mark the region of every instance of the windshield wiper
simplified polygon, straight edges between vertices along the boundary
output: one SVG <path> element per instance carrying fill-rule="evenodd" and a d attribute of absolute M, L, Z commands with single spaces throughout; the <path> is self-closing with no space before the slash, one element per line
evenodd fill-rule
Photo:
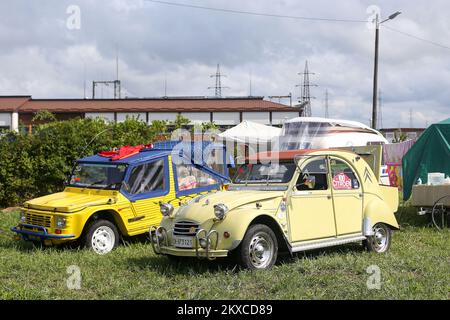
<path fill-rule="evenodd" d="M 114 182 L 116 183 L 111 183 L 106 185 L 106 186 L 101 188 L 102 190 L 104 189 L 108 189 L 116 185 L 121 184 L 123 183 L 121 182 Z"/>
<path fill-rule="evenodd" d="M 105 181 L 103 180 L 99 180 L 101 181 L 97 181 L 90 184 L 84 187 L 84 188 L 88 188 L 101 183 Z"/>

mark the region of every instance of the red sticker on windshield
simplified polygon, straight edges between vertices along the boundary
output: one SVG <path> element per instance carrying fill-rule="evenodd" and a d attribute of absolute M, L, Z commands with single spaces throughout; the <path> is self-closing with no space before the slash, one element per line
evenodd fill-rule
<path fill-rule="evenodd" d="M 351 180 L 346 174 L 342 173 L 337 173 L 333 178 L 332 184 L 333 182 L 333 188 L 336 190 L 345 190 L 352 189 L 352 182 Z"/>

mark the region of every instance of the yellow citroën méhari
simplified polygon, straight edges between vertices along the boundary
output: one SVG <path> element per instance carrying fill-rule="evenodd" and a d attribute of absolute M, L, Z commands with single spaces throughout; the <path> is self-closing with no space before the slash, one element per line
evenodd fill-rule
<path fill-rule="evenodd" d="M 391 230 L 400 228 L 393 213 L 398 209 L 398 192 L 396 188 L 380 185 L 378 177 L 379 168 L 372 168 L 363 156 L 347 150 L 296 150 L 260 153 L 239 168 L 228 190 L 200 196 L 176 209 L 168 203 L 161 204 L 161 211 L 164 217 L 160 225 L 150 228 L 153 249 L 156 253 L 166 255 L 170 258 L 193 257 L 212 259 L 233 255 L 243 267 L 251 269 L 268 269 L 276 262 L 278 251 L 296 252 L 362 241 L 369 250 L 379 253 L 387 251 L 391 243 Z"/>

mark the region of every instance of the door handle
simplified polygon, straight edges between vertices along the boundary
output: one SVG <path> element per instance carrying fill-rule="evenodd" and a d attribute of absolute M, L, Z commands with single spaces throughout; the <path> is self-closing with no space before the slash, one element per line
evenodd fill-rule
<path fill-rule="evenodd" d="M 332 198 L 331 195 L 327 195 L 327 199 L 330 200 Z"/>

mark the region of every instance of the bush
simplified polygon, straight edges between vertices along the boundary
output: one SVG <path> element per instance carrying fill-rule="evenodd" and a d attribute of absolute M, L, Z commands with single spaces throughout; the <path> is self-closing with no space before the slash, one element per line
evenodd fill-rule
<path fill-rule="evenodd" d="M 135 145 L 152 143 L 157 133 L 161 137 L 161 123 L 149 126 L 142 122 L 134 119 L 128 119 L 121 123 L 107 123 L 100 119 L 74 119 L 74 120 L 54 122 L 37 126 L 32 135 L 22 133 L 8 132 L 0 137 L 0 207 L 15 206 L 31 198 L 63 190 L 65 179 L 70 172 L 75 160 L 81 157 L 94 154 L 101 150 L 105 150 L 124 145 Z M 90 145 L 86 146 L 95 136 L 96 138 Z"/>

